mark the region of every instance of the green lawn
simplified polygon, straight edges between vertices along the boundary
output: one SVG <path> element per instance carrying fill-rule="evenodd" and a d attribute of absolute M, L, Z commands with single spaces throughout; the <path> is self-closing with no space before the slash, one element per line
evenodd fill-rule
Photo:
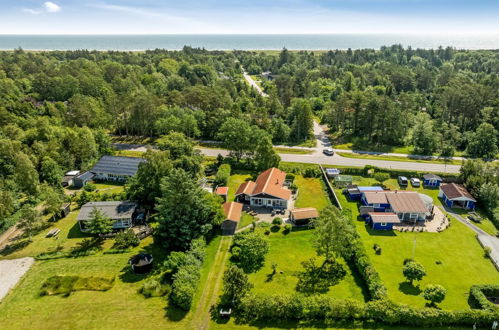
<path fill-rule="evenodd" d="M 407 162 L 430 163 L 438 163 L 452 165 L 461 165 L 463 161 L 459 160 L 450 160 L 446 161 L 442 159 L 438 159 L 426 160 L 416 159 L 408 157 L 391 156 L 383 155 L 373 155 L 353 153 L 341 152 L 337 152 L 338 155 L 344 157 L 349 158 L 370 159 L 377 160 L 396 161 Z"/>
<path fill-rule="evenodd" d="M 269 238 L 269 252 L 265 259 L 265 265 L 256 273 L 250 274 L 249 278 L 250 282 L 254 284 L 253 292 L 262 293 L 270 293 L 291 294 L 296 292 L 296 285 L 298 281 L 297 275 L 303 268 L 300 263 L 312 257 L 316 257 L 316 253 L 312 245 L 312 240 L 314 236 L 314 230 L 291 231 L 287 236 L 280 232 L 272 233 Z M 361 280 L 354 277 L 349 267 L 341 260 L 348 275 L 338 284 L 330 288 L 327 294 L 339 298 L 350 298 L 364 301 L 364 295 L 360 286 Z M 272 277 L 270 275 L 272 272 L 271 266 L 274 261 L 278 265 L 276 274 Z"/>
<path fill-rule="evenodd" d="M 0 304 L 0 321 L 3 329 L 14 329 L 31 328 L 36 325 L 36 329 L 87 328 L 112 329 L 191 328 L 192 317 L 196 310 L 196 306 L 207 280 L 208 274 L 213 265 L 220 238 L 216 237 L 207 247 L 205 263 L 202 268 L 200 284 L 194 298 L 193 308 L 188 314 L 170 306 L 164 297 L 146 298 L 136 292 L 146 277 L 133 275 L 127 263 L 130 256 L 141 250 L 151 251 L 159 264 L 165 256 L 161 249 L 154 246 L 151 238 L 145 239 L 139 247 L 127 253 L 121 254 L 101 254 L 78 258 L 67 258 L 44 261 L 37 261 L 18 285 Z M 69 297 L 53 296 L 40 297 L 38 293 L 42 283 L 52 275 L 73 275 L 107 277 L 116 277 L 115 285 L 107 292 L 83 291 L 72 293 Z"/>
<path fill-rule="evenodd" d="M 365 226 L 364 222 L 357 220 L 358 212 L 358 207 L 356 203 L 348 202 L 339 189 L 337 194 L 343 207 L 352 209 L 354 221 L 368 253 L 388 290 L 389 296 L 395 301 L 421 307 L 425 305 L 424 299 L 419 294 L 426 284 L 442 284 L 447 290 L 447 297 L 439 306 L 445 309 L 468 309 L 468 295 L 470 287 L 475 284 L 490 284 L 499 282 L 499 274 L 490 261 L 484 257 L 483 250 L 477 241 L 473 232 L 457 220 L 451 221 L 451 227 L 441 233 L 421 233 L 390 231 L 374 231 Z M 403 262 L 405 258 L 412 258 L 414 252 L 414 258 L 425 267 L 428 275 L 419 283 L 416 282 L 414 287 L 408 284 L 402 274 Z M 382 255 L 376 255 L 372 247 L 375 243 L 382 247 Z M 438 189 L 431 191 L 419 189 L 435 198 Z M 442 264 L 436 264 L 438 260 Z"/>
<path fill-rule="evenodd" d="M 254 217 L 250 215 L 245 212 L 242 212 L 242 214 L 239 224 L 238 222 L 238 227 L 239 229 L 251 224 L 252 222 L 256 220 L 255 217 Z"/>
<path fill-rule="evenodd" d="M 294 182 L 298 187 L 298 193 L 295 205 L 296 208 L 307 207 L 314 207 L 320 211 L 330 204 L 330 200 L 327 196 L 325 189 L 324 184 L 321 179 L 315 178 L 305 178 L 296 174 Z"/>
<path fill-rule="evenodd" d="M 414 154 L 414 146 L 400 146 L 378 145 L 374 145 L 368 142 L 361 139 L 357 139 L 353 142 L 346 142 L 337 144 L 333 143 L 335 149 L 352 150 L 370 151 L 383 152 L 395 153 L 408 154 Z M 454 155 L 456 157 L 460 156 L 464 156 L 464 151 L 456 151 Z M 438 153 L 433 155 L 438 156 Z M 334 137 L 332 140 L 334 141 Z"/>
<path fill-rule="evenodd" d="M 246 181 L 251 178 L 251 175 L 247 174 L 235 174 L 230 176 L 228 184 L 229 190 L 227 198 L 227 201 L 233 201 L 235 197 L 234 196 L 239 186 Z"/>

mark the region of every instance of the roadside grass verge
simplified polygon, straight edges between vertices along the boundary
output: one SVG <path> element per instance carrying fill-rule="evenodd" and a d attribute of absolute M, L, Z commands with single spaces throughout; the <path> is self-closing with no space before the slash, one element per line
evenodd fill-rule
<path fill-rule="evenodd" d="M 453 165 L 462 165 L 462 160 L 446 160 L 439 158 L 426 160 L 420 159 L 415 159 L 410 157 L 405 157 L 382 155 L 373 155 L 356 153 L 338 152 L 337 151 L 337 155 L 347 158 L 364 159 L 380 160 L 393 161 L 410 162 L 425 163 L 435 163 Z"/>
<path fill-rule="evenodd" d="M 286 154 L 311 154 L 315 151 L 313 150 L 311 150 L 294 148 L 288 147 L 290 148 L 284 147 L 274 147 L 274 149 L 277 153 Z"/>

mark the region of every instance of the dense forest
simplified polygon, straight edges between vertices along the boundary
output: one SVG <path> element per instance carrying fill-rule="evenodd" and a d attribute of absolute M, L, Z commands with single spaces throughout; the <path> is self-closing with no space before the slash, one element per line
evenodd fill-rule
<path fill-rule="evenodd" d="M 64 172 L 73 169 L 89 169 L 102 154 L 112 153 L 110 134 L 159 138 L 166 135 L 183 143 L 183 138 L 172 134 L 180 133 L 189 139 L 221 140 L 239 158 L 249 156 L 256 160 L 255 167 L 264 168 L 279 161 L 271 143 L 298 144 L 311 138 L 313 117 L 329 124 L 333 136 L 339 141 L 352 141 L 361 146 L 413 146 L 416 153 L 452 155 L 458 150 L 476 158 L 491 158 L 497 155 L 499 122 L 499 51 L 459 51 L 452 48 L 425 50 L 393 46 L 375 50 L 303 52 L 220 52 L 186 47 L 181 51 L 111 52 L 81 51 L 27 52 L 20 50 L 0 53 L 0 229 L 10 225 L 28 210 L 22 205 L 34 205 L 44 201 L 48 209 L 56 210 L 63 199 L 60 182 Z M 165 146 L 175 167 L 194 172 L 200 172 L 199 156 L 182 154 L 178 160 L 167 140 Z M 251 75 L 269 71 L 274 79 L 261 82 L 268 97 L 261 96 L 242 79 L 243 66 Z M 141 196 L 146 203 L 149 197 Z"/>

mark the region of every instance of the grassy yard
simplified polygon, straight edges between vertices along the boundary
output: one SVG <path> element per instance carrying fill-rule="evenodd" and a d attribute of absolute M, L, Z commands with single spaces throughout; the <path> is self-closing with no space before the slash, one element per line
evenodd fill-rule
<path fill-rule="evenodd" d="M 302 230 L 300 231 L 294 231 L 286 235 L 279 232 L 271 234 L 269 238 L 269 252 L 266 257 L 264 267 L 257 272 L 250 275 L 249 278 L 250 282 L 254 284 L 253 292 L 262 293 L 270 293 L 291 294 L 296 292 L 297 276 L 299 272 L 303 270 L 301 262 L 317 256 L 311 242 L 315 234 L 313 230 Z M 353 275 L 349 267 L 342 260 L 347 275 L 340 283 L 330 288 L 328 295 L 339 298 L 350 298 L 364 301 L 364 295 L 361 287 L 362 283 L 360 279 Z M 277 272 L 273 277 L 271 267 L 272 263 L 278 264 Z"/>
<path fill-rule="evenodd" d="M 477 241 L 473 232 L 455 219 L 452 223 L 451 227 L 441 233 L 421 233 L 389 231 L 374 231 L 365 226 L 364 222 L 357 220 L 358 212 L 357 203 L 349 202 L 340 190 L 336 191 L 342 205 L 346 208 L 351 209 L 357 229 L 374 264 L 388 290 L 389 296 L 395 301 L 421 307 L 425 306 L 425 300 L 419 295 L 426 284 L 442 284 L 447 290 L 447 297 L 439 306 L 445 309 L 468 309 L 468 295 L 470 287 L 475 284 L 486 284 L 499 283 L 499 274 L 489 260 L 485 258 L 483 250 Z M 402 274 L 404 258 L 414 258 L 426 268 L 427 275 L 420 283 L 416 282 L 414 287 L 408 284 Z M 421 188 L 417 190 L 432 196 L 440 206 L 437 196 L 439 190 L 427 190 Z M 382 255 L 376 255 L 372 247 L 375 243 L 382 247 Z M 394 182 L 388 182 L 387 186 L 392 186 Z M 366 178 L 361 183 L 366 184 Z"/>
<path fill-rule="evenodd" d="M 274 149 L 277 153 L 286 154 L 311 154 L 315 151 L 314 150 L 300 149 L 296 148 L 278 147 L 274 147 Z"/>
<path fill-rule="evenodd" d="M 196 292 L 192 310 L 186 313 L 168 305 L 168 301 L 163 297 L 145 298 L 136 291 L 147 277 L 133 275 L 130 271 L 127 262 L 131 255 L 143 250 L 153 253 L 158 263 L 165 257 L 163 251 L 154 246 L 151 238 L 145 239 L 139 247 L 127 253 L 121 254 L 101 254 L 77 258 L 67 258 L 37 262 L 16 287 L 0 304 L 0 321 L 3 329 L 16 329 L 37 327 L 37 329 L 86 328 L 112 329 L 191 328 L 192 317 L 196 310 L 196 306 L 206 283 L 208 274 L 213 265 L 220 238 L 216 237 L 207 247 L 205 263 L 202 268 L 200 284 Z M 46 296 L 42 297 L 38 295 L 42 282 L 54 275 L 71 275 L 107 277 L 115 277 L 115 285 L 107 292 L 86 291 L 76 292 L 67 297 L 55 296 Z"/>
<path fill-rule="evenodd" d="M 235 196 L 234 196 L 239 186 L 243 183 L 251 178 L 251 175 L 247 174 L 235 174 L 230 176 L 228 184 L 229 190 L 227 198 L 227 201 L 234 201 Z"/>
<path fill-rule="evenodd" d="M 251 224 L 252 222 L 256 220 L 255 217 L 254 217 L 250 215 L 245 212 L 243 212 L 239 223 L 238 224 L 238 229 L 243 228 L 246 226 Z"/>
<path fill-rule="evenodd" d="M 326 194 L 324 184 L 321 179 L 315 178 L 305 178 L 301 176 L 297 175 L 295 178 L 294 182 L 298 187 L 298 193 L 295 205 L 296 208 L 307 207 L 314 207 L 320 211 L 329 205 L 330 205 L 330 201 Z"/>
<path fill-rule="evenodd" d="M 373 155 L 353 153 L 341 152 L 337 152 L 338 155 L 344 157 L 349 158 L 370 159 L 377 160 L 396 161 L 407 162 L 430 163 L 436 163 L 452 165 L 461 165 L 463 161 L 459 160 L 448 160 L 446 161 L 442 159 L 436 159 L 426 160 L 416 159 L 408 157 L 391 156 L 385 155 Z"/>

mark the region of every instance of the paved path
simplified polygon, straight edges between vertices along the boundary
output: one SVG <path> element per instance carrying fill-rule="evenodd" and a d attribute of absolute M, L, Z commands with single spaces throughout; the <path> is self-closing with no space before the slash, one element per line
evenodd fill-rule
<path fill-rule="evenodd" d="M 266 97 L 268 96 L 258 85 L 248 73 L 244 71 L 243 74 L 243 75 L 245 79 L 261 96 Z"/>
<path fill-rule="evenodd" d="M 445 207 L 445 211 L 472 230 L 477 234 L 477 237 L 481 245 L 485 247 L 489 247 L 491 250 L 490 258 L 499 272 L 499 238 L 496 237 L 489 234 L 478 227 L 469 220 L 454 212 L 450 208 Z"/>

